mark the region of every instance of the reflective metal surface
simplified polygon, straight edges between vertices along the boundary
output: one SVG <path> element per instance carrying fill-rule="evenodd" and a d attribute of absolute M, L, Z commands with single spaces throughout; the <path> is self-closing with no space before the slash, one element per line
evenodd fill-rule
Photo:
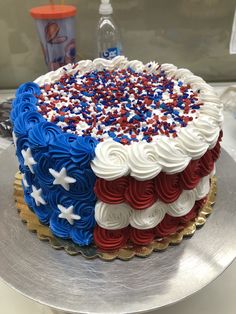
<path fill-rule="evenodd" d="M 235 162 L 224 151 L 218 164 L 218 192 L 215 210 L 203 228 L 197 231 L 191 240 L 185 240 L 178 246 L 168 248 L 165 252 L 152 254 L 149 258 L 142 259 L 136 257 L 127 263 L 117 260 L 108 263 L 98 259 L 94 260 L 87 260 L 80 256 L 68 256 L 65 252 L 52 249 L 47 243 L 39 241 L 36 236 L 27 230 L 16 212 L 12 196 L 14 175 L 17 168 L 13 149 L 8 150 L 0 155 L 1 180 L 0 185 L 0 210 L 1 214 L 0 225 L 0 275 L 9 285 L 30 298 L 55 308 L 73 313 L 137 313 L 154 309 L 176 302 L 194 293 L 209 283 L 222 273 L 236 256 L 236 192 L 235 188 L 236 176 Z"/>

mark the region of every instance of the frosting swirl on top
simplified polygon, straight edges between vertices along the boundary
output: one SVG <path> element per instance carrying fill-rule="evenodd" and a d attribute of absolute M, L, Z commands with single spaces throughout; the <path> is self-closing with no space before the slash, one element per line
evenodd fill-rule
<path fill-rule="evenodd" d="M 106 141 L 101 143 L 96 147 L 95 152 L 96 156 L 94 160 L 92 161 L 91 166 L 95 174 L 99 177 L 108 180 L 114 180 L 120 177 L 125 176 L 129 173 L 128 160 L 128 155 L 127 148 L 124 146 L 111 140 Z"/>

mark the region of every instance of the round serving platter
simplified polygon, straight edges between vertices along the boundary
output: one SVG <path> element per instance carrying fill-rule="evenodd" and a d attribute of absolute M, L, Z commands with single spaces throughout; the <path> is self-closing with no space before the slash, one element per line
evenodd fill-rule
<path fill-rule="evenodd" d="M 150 311 L 176 302 L 196 292 L 208 284 L 223 272 L 235 258 L 236 254 L 236 170 L 235 163 L 227 153 L 223 151 L 217 166 L 218 190 L 214 211 L 208 219 L 204 227 L 197 231 L 191 239 L 184 240 L 180 245 L 168 247 L 164 252 L 157 252 L 146 258 L 135 257 L 127 262 L 116 260 L 109 262 L 98 259 L 89 260 L 80 255 L 70 256 L 63 251 L 51 248 L 47 242 L 39 241 L 35 234 L 29 232 L 21 220 L 15 208 L 13 193 L 14 176 L 17 169 L 17 164 L 14 154 L 14 150 L 12 147 L 0 155 L 0 171 L 1 175 L 0 186 L 0 277 L 9 285 L 29 298 L 59 310 L 72 313 L 138 313 Z"/>

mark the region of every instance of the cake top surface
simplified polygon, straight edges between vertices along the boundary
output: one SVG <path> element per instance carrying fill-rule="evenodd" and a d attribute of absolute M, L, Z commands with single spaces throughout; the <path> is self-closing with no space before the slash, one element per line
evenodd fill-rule
<path fill-rule="evenodd" d="M 168 75 L 158 64 L 150 63 L 138 71 L 129 66 L 125 68 L 115 67 L 111 69 L 93 69 L 81 72 L 80 70 L 70 71 L 65 70 L 61 76 L 53 82 L 41 84 L 41 94 L 38 100 L 38 109 L 44 118 L 60 127 L 64 132 L 73 133 L 82 136 L 91 136 L 100 141 L 110 138 L 122 144 L 128 144 L 141 141 L 152 142 L 163 136 L 175 138 L 179 130 L 198 118 L 199 110 L 202 105 L 197 92 L 193 91 L 189 84 L 185 84 L 182 80 Z"/>
<path fill-rule="evenodd" d="M 179 69 L 171 64 L 158 65 L 155 61 L 145 64 L 137 60 L 129 61 L 124 57 L 118 57 L 111 60 L 98 59 L 81 61 L 75 64 L 69 64 L 55 71 L 50 72 L 38 78 L 34 81 L 23 84 L 18 88 L 11 113 L 11 119 L 14 123 L 14 130 L 13 134 L 18 143 L 24 140 L 28 133 L 30 142 L 37 151 L 41 147 L 45 150 L 52 150 L 54 155 L 67 156 L 77 159 L 81 155 L 81 151 L 88 153 L 91 167 L 96 176 L 110 181 L 124 176 L 129 175 L 141 181 L 152 179 L 162 171 L 171 174 L 179 173 L 187 167 L 191 159 L 195 160 L 200 158 L 210 149 L 214 147 L 218 139 L 223 119 L 223 105 L 212 87 L 207 84 L 204 80 L 186 69 Z"/>

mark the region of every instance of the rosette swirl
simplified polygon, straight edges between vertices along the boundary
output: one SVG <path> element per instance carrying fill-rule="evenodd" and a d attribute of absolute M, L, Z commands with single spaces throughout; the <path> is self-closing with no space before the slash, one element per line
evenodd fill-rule
<path fill-rule="evenodd" d="M 199 182 L 201 177 L 200 177 L 199 173 L 200 165 L 200 161 L 198 160 L 191 160 L 191 161 L 187 167 L 183 172 L 181 172 L 179 176 L 181 188 L 185 190 L 190 190 L 196 187 Z"/>
<path fill-rule="evenodd" d="M 31 111 L 35 111 L 36 113 L 37 109 L 36 105 L 29 102 L 23 102 L 17 105 L 15 105 L 15 106 L 12 110 L 10 116 L 12 122 L 16 121 L 15 120 L 21 113 Z"/>
<path fill-rule="evenodd" d="M 129 171 L 128 162 L 128 158 L 127 147 L 123 146 L 123 145 L 112 140 L 108 140 L 98 144 L 95 150 L 95 154 L 96 156 L 91 163 L 92 169 L 97 176 L 104 179 L 109 180 L 114 180 L 120 177 L 127 175 Z"/>
<path fill-rule="evenodd" d="M 27 135 L 28 131 L 34 126 L 40 122 L 45 121 L 45 119 L 37 112 L 32 111 L 28 111 L 28 112 L 21 113 L 15 120 L 13 129 L 15 133 L 16 136 L 18 137 Z"/>
<path fill-rule="evenodd" d="M 115 230 L 108 230 L 101 227 L 97 225 L 94 230 L 94 240 L 97 247 L 102 250 L 107 251 L 114 251 L 119 249 L 125 246 L 128 240 L 129 236 L 129 229 L 128 227 L 123 229 Z"/>
<path fill-rule="evenodd" d="M 72 161 L 78 164 L 81 169 L 83 169 L 89 167 L 91 160 L 94 159 L 95 155 L 95 149 L 98 142 L 95 138 L 88 136 L 84 137 L 80 136 L 77 136 L 77 138 L 75 141 L 71 142 L 71 157 Z"/>
<path fill-rule="evenodd" d="M 153 61 L 154 62 L 150 62 L 144 65 L 144 70 L 148 73 L 153 74 L 151 73 L 156 73 L 159 67 L 159 64 Z"/>
<path fill-rule="evenodd" d="M 129 157 L 128 161 L 131 172 L 130 175 L 136 179 L 142 181 L 151 179 L 157 176 L 158 174 L 161 170 L 162 169 L 160 164 L 159 161 L 158 151 L 156 149 L 154 144 L 152 144 L 144 142 L 140 142 L 138 143 L 134 143 L 130 146 L 128 151 Z"/>
<path fill-rule="evenodd" d="M 135 180 L 134 178 L 130 178 L 129 184 L 128 187 L 125 192 L 125 196 L 126 202 L 128 202 L 131 207 L 135 209 L 144 209 L 149 207 L 154 204 L 157 199 L 157 195 L 154 191 L 154 184 L 153 180 L 139 181 Z"/>
<path fill-rule="evenodd" d="M 29 93 L 24 93 L 19 95 L 13 100 L 12 104 L 12 108 L 15 109 L 15 107 L 20 107 L 24 102 L 29 103 L 33 105 L 36 105 L 38 100 L 37 99 L 33 94 Z"/>
<path fill-rule="evenodd" d="M 168 236 L 172 234 L 175 234 L 178 230 L 178 229 L 180 222 L 180 217 L 175 217 L 171 216 L 168 214 L 166 214 L 163 220 L 158 224 L 154 230 L 154 232 L 155 236 L 159 238 L 163 238 Z"/>
<path fill-rule="evenodd" d="M 59 127 L 54 124 L 49 122 L 44 121 L 39 123 L 36 126 L 30 130 L 29 129 L 29 134 L 28 136 L 31 149 L 36 152 L 39 150 L 44 152 L 48 151 L 48 145 L 49 145 L 54 142 L 57 136 L 61 134 L 61 131 Z"/>
<path fill-rule="evenodd" d="M 167 173 L 169 174 L 173 174 L 178 173 L 184 170 L 187 166 L 188 165 L 191 158 L 178 149 L 174 143 L 169 139 L 164 137 L 159 139 L 156 145 L 157 154 L 159 155 L 159 163 L 162 167 L 162 171 Z"/>
<path fill-rule="evenodd" d="M 82 229 L 80 228 L 75 224 L 72 225 L 65 219 L 60 218 L 57 211 L 54 211 L 50 219 L 50 228 L 54 235 L 60 237 L 60 238 L 69 239 L 71 238 L 73 242 L 79 245 L 84 246 L 89 245 L 93 240 L 93 234 L 91 230 Z"/>
<path fill-rule="evenodd" d="M 74 207 L 74 213 L 80 216 L 81 217 L 79 220 L 75 220 L 74 223 L 75 226 L 80 229 L 86 230 L 90 230 L 94 228 L 96 222 L 95 221 L 94 213 L 95 207 L 94 209 L 94 204 L 90 202 L 84 203 L 79 202 L 81 201 L 77 201 Z"/>
<path fill-rule="evenodd" d="M 95 206 L 95 219 L 98 225 L 103 228 L 110 230 L 122 229 L 123 228 L 127 227 L 129 224 L 130 217 L 132 213 L 132 211 L 130 207 L 126 204 L 125 203 L 113 205 L 104 203 L 100 201 L 98 201 Z"/>
<path fill-rule="evenodd" d="M 45 185 L 49 188 L 53 188 L 53 183 L 54 179 L 52 175 L 50 174 L 49 169 L 53 167 L 54 167 L 55 161 L 47 156 L 46 154 L 42 154 L 37 160 L 37 164 L 34 167 L 35 174 L 37 177 L 39 181 L 40 185 L 44 186 Z"/>
<path fill-rule="evenodd" d="M 190 212 L 185 215 L 181 217 L 179 217 L 180 219 L 180 223 L 183 225 L 185 225 L 190 221 L 196 218 L 198 211 L 198 206 L 196 206 L 196 203 L 191 210 L 190 211 Z"/>
<path fill-rule="evenodd" d="M 210 188 L 210 182 L 209 175 L 208 175 L 206 176 L 205 176 L 201 179 L 199 183 L 195 189 L 195 198 L 196 200 L 200 200 L 206 196 L 209 192 Z"/>
<path fill-rule="evenodd" d="M 26 93 L 30 93 L 34 95 L 38 96 L 42 93 L 41 92 L 39 85 L 33 82 L 26 82 L 28 83 L 21 84 L 17 90 L 16 91 L 16 97 L 22 94 Z"/>
<path fill-rule="evenodd" d="M 166 64 L 162 64 L 160 67 L 161 70 L 165 72 L 167 76 L 171 78 L 174 77 L 177 70 L 177 67 L 172 64 L 164 63 Z"/>
<path fill-rule="evenodd" d="M 219 128 L 219 127 L 214 124 L 214 120 L 209 117 L 205 115 L 200 115 L 197 120 L 193 122 L 194 125 L 199 131 L 203 137 L 205 141 L 209 146 L 210 149 L 213 148 L 217 141 L 220 129 Z"/>
<path fill-rule="evenodd" d="M 150 229 L 154 227 L 159 223 L 161 222 L 165 215 L 166 211 L 165 205 L 158 201 L 148 208 L 143 210 L 133 210 L 132 215 L 130 218 L 130 225 L 135 228 L 144 230 L 145 229 Z"/>
<path fill-rule="evenodd" d="M 107 181 L 103 179 L 99 178 L 96 180 L 96 184 L 95 185 L 94 190 L 98 199 L 106 203 L 111 204 L 117 204 L 125 202 L 125 191 L 129 184 L 129 180 L 128 177 L 122 177 L 112 181 Z"/>
<path fill-rule="evenodd" d="M 200 134 L 197 129 L 191 126 L 186 127 L 188 128 L 183 128 L 179 131 L 178 136 L 176 141 L 178 146 L 187 154 L 193 159 L 198 159 L 204 155 L 204 154 L 207 150 L 209 146 L 203 139 L 203 138 Z"/>
<path fill-rule="evenodd" d="M 66 190 L 60 185 L 55 185 L 57 186 L 67 195 L 72 198 L 79 200 L 82 202 L 93 202 L 96 198 L 94 191 L 93 191 L 95 183 L 96 178 L 92 170 L 88 168 L 86 169 L 79 169 L 77 165 L 71 162 L 65 163 L 64 160 L 57 160 L 59 161 L 55 161 L 55 166 L 52 168 L 57 171 L 61 171 L 61 170 L 64 166 L 66 169 L 67 176 L 68 176 L 75 179 L 75 183 L 71 183 L 69 189 L 70 190 Z"/>
<path fill-rule="evenodd" d="M 54 142 L 51 142 L 49 145 L 49 151 L 52 158 L 59 159 L 63 159 L 66 161 L 70 160 L 71 158 L 71 144 L 75 141 L 77 140 L 77 136 L 75 134 L 63 133 L 62 134 L 56 137 Z"/>
<path fill-rule="evenodd" d="M 167 213 L 172 216 L 177 217 L 179 217 L 185 215 L 191 210 L 194 205 L 195 201 L 195 191 L 193 190 L 183 190 L 183 191 L 179 197 L 175 202 L 168 204 L 167 209 Z"/>
<path fill-rule="evenodd" d="M 207 175 L 210 174 L 214 167 L 214 162 L 212 154 L 210 150 L 208 150 L 201 158 L 199 161 L 199 174 L 202 178 L 203 177 Z"/>
<path fill-rule="evenodd" d="M 165 203 L 171 203 L 177 200 L 180 195 L 182 191 L 181 187 L 179 184 L 179 178 L 178 174 L 170 175 L 167 174 L 163 172 L 161 172 L 154 180 L 155 187 L 155 191 L 157 195 L 158 198 Z"/>
<path fill-rule="evenodd" d="M 44 224 L 49 224 L 50 219 L 53 212 L 53 210 L 48 204 L 44 205 L 37 206 L 33 200 L 32 205 L 32 209 L 38 218 L 41 223 Z"/>
<path fill-rule="evenodd" d="M 150 244 L 153 240 L 154 238 L 154 234 L 153 229 L 149 229 L 143 230 L 137 229 L 130 227 L 130 241 L 137 245 L 146 245 Z"/>

